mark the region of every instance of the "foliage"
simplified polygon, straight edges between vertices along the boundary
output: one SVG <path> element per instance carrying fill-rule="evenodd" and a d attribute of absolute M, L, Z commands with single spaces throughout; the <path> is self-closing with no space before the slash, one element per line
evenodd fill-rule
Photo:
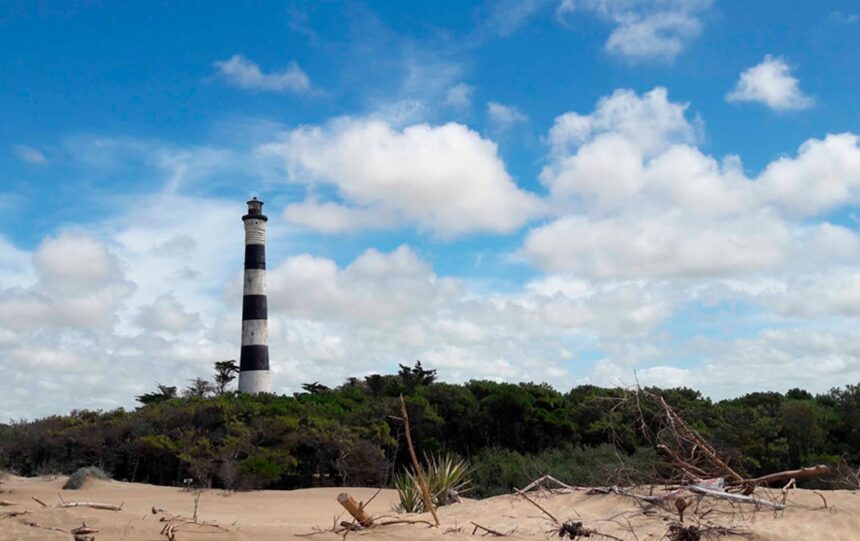
<path fill-rule="evenodd" d="M 472 470 L 467 461 L 449 454 L 425 457 L 424 475 L 433 505 L 437 507 L 448 504 L 451 494 L 460 495 L 472 489 L 472 482 L 470 477 Z M 395 476 L 393 484 L 397 491 L 401 502 L 400 508 L 403 512 L 416 513 L 425 512 L 425 507 L 417 474 L 411 469 L 405 469 Z"/>
<path fill-rule="evenodd" d="M 660 458 L 643 437 L 637 409 L 624 398 L 624 390 L 583 385 L 562 393 L 545 384 L 480 381 L 452 384 L 437 381 L 436 372 L 420 365 L 400 366 L 396 374 L 372 374 L 362 378 L 350 378 L 335 389 L 313 382 L 291 396 L 236 394 L 227 389 L 235 373 L 227 360 L 216 363 L 214 386 L 204 380 L 193 380 L 193 391 L 179 396 L 175 386 L 159 385 L 155 391 L 136 397 L 142 406 L 132 411 L 73 411 L 69 415 L 0 424 L 0 466 L 25 476 L 51 472 L 69 473 L 97 463 L 117 479 L 179 486 L 184 478 L 193 477 L 197 485 L 232 489 L 291 488 L 326 485 L 390 486 L 411 461 L 406 449 L 399 409 L 400 394 L 406 399 L 414 443 L 427 457 L 461 456 L 472 465 L 473 496 L 507 493 L 547 473 L 572 484 L 630 483 L 660 467 Z M 819 463 L 839 463 L 856 469 L 860 461 L 860 385 L 851 385 L 816 395 L 797 389 L 784 393 L 755 393 L 714 403 L 692 389 L 648 389 L 664 398 L 742 474 L 752 476 Z M 645 427 L 656 412 L 642 405 Z"/>
<path fill-rule="evenodd" d="M 102 480 L 108 480 L 111 478 L 101 469 L 94 466 L 80 468 L 69 477 L 62 488 L 65 490 L 74 490 L 82 488 L 87 482 L 91 478 Z"/>
<path fill-rule="evenodd" d="M 213 378 L 215 385 L 215 393 L 220 396 L 227 392 L 227 387 L 231 382 L 235 380 L 239 371 L 239 367 L 235 360 L 227 360 L 225 361 L 216 361 L 214 366 L 215 374 Z"/>
<path fill-rule="evenodd" d="M 189 381 L 190 383 L 183 392 L 184 397 L 188 398 L 192 397 L 203 398 L 215 393 L 216 389 L 215 385 L 202 378 L 196 378 Z"/>
<path fill-rule="evenodd" d="M 166 386 L 161 384 L 157 384 L 157 391 L 152 393 L 147 393 L 135 397 L 137 401 L 144 405 L 152 404 L 172 399 L 177 397 L 177 387 L 173 386 Z"/>

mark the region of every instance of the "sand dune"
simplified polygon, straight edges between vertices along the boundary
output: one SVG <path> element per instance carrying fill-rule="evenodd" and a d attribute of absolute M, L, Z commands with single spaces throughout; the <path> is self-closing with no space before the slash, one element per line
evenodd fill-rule
<path fill-rule="evenodd" d="M 75 491 L 61 491 L 65 478 L 26 478 L 10 477 L 0 498 L 16 505 L 0 508 L 0 514 L 10 511 L 28 511 L 24 515 L 0 519 L 0 540 L 71 540 L 69 531 L 83 522 L 99 530 L 95 540 L 157 541 L 166 539 L 160 533 L 163 525 L 150 509 L 155 506 L 176 514 L 192 516 L 195 494 L 175 488 L 118 482 L 90 481 L 85 488 Z M 336 521 L 347 518 L 335 499 L 344 490 L 358 500 L 368 500 L 377 490 L 369 488 L 319 488 L 291 491 L 261 491 L 229 494 L 219 490 L 204 490 L 199 501 L 199 520 L 215 522 L 227 530 L 195 526 L 179 527 L 176 538 L 183 541 L 279 540 L 316 532 L 310 539 L 333 540 L 343 537 L 326 531 Z M 860 495 L 850 491 L 825 492 L 828 508 L 824 508 L 822 498 L 812 491 L 798 490 L 791 493 L 789 509 L 782 513 L 744 511 L 743 515 L 722 504 L 716 506 L 708 518 L 725 526 L 735 526 L 763 540 L 860 540 Z M 557 538 L 551 521 L 532 505 L 518 497 L 502 496 L 483 500 L 473 500 L 439 509 L 441 528 L 430 528 L 423 524 L 383 526 L 367 531 L 350 533 L 349 537 L 369 536 L 383 540 L 434 539 L 475 539 L 473 522 L 509 534 L 508 539 L 542 539 Z M 642 508 L 632 499 L 615 495 L 590 496 L 578 492 L 573 494 L 535 495 L 536 501 L 559 519 L 583 521 L 585 526 L 622 539 L 657 540 L 665 534 L 671 519 L 669 513 L 660 511 L 644 514 Z M 424 515 L 396 515 L 392 510 L 397 497 L 393 490 L 383 490 L 367 508 L 372 515 L 402 518 L 430 519 Z M 60 501 L 60 493 L 66 501 L 90 501 L 123 505 L 122 511 L 107 511 L 85 508 L 43 508 L 31 498 L 36 497 L 51 505 Z M 723 539 L 742 539 L 737 536 L 728 536 Z"/>

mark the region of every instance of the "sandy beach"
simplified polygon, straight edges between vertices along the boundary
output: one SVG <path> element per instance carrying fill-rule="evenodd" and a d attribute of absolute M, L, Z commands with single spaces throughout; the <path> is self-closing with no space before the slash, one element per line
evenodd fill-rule
<path fill-rule="evenodd" d="M 21 515 L 0 519 L 0 540 L 72 540 L 71 530 L 83 523 L 98 530 L 95 540 L 158 541 L 166 538 L 160 533 L 165 524 L 151 511 L 154 506 L 174 515 L 193 516 L 195 494 L 178 488 L 111 481 L 90 480 L 85 488 L 75 491 L 61 490 L 66 477 L 42 478 L 9 477 L 0 499 L 14 504 L 0 508 L 0 513 L 27 511 Z M 369 499 L 378 489 L 366 488 L 316 488 L 290 491 L 263 491 L 232 493 L 214 489 L 202 491 L 198 507 L 198 521 L 215 523 L 223 530 L 204 525 L 183 525 L 176 530 L 176 540 L 268 540 L 299 538 L 334 540 L 343 537 L 330 531 L 333 524 L 349 518 L 336 501 L 338 493 L 347 492 L 360 502 Z M 707 519 L 716 524 L 737 529 L 755 539 L 783 541 L 860 539 L 860 494 L 850 491 L 824 491 L 826 502 L 812 490 L 791 491 L 786 512 L 741 510 L 719 503 Z M 440 528 L 431 528 L 424 524 L 399 524 L 352 532 L 348 536 L 369 536 L 375 539 L 473 539 L 487 533 L 474 528 L 476 523 L 507 535 L 507 539 L 541 539 L 558 538 L 553 522 L 537 508 L 520 497 L 500 496 L 483 500 L 469 500 L 439 509 Z M 535 501 L 560 520 L 582 521 L 587 528 L 622 539 L 662 539 L 672 519 L 668 511 L 645 510 L 630 498 L 614 495 L 586 495 L 583 491 L 565 494 L 532 494 Z M 396 519 L 430 520 L 429 515 L 398 515 L 392 510 L 397 498 L 394 490 L 382 490 L 366 509 L 380 522 Z M 91 502 L 122 505 L 121 511 L 52 507 L 62 500 L 66 501 Z M 721 539 L 742 539 L 741 535 L 726 535 Z M 34 497 L 51 506 L 43 508 Z"/>

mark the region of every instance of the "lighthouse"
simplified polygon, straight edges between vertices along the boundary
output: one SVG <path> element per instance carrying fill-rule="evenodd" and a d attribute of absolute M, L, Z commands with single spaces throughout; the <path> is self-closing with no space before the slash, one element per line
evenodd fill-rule
<path fill-rule="evenodd" d="M 248 212 L 242 217 L 245 231 L 244 285 L 243 292 L 242 327 L 239 380 L 238 387 L 240 393 L 271 393 L 269 365 L 266 284 L 265 233 L 268 218 L 262 212 L 263 202 L 254 197 L 247 202 Z"/>

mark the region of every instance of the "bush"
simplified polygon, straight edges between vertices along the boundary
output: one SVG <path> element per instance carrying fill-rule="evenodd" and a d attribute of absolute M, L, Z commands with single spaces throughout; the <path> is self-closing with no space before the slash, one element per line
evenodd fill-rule
<path fill-rule="evenodd" d="M 472 482 L 470 478 L 472 470 L 467 461 L 450 455 L 425 457 L 426 466 L 425 471 L 425 476 L 433 505 L 437 507 L 449 504 L 449 496 L 452 492 L 457 495 L 470 491 Z M 403 512 L 422 512 L 426 511 L 417 475 L 413 471 L 405 470 L 394 477 L 394 485 L 402 502 L 400 507 Z"/>
<path fill-rule="evenodd" d="M 579 447 L 569 446 L 531 455 L 503 449 L 494 449 L 481 452 L 471 460 L 474 467 L 474 496 L 487 497 L 511 493 L 514 487 L 522 488 L 539 477 L 548 474 L 568 484 L 584 486 L 598 486 L 610 484 L 631 484 L 647 482 L 658 460 L 654 450 L 639 448 L 631 455 L 619 457 L 615 448 L 607 443 L 596 447 Z"/>
<path fill-rule="evenodd" d="M 74 490 L 82 488 L 85 485 L 89 478 L 93 478 L 101 480 L 110 480 L 110 478 L 102 469 L 92 466 L 79 469 L 70 476 L 62 488 L 65 490 Z"/>

